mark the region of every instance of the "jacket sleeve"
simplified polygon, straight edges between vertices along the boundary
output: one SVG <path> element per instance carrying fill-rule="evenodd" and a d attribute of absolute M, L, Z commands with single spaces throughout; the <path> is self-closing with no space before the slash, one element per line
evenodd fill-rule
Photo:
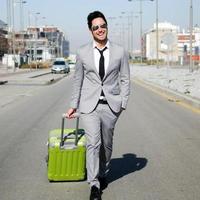
<path fill-rule="evenodd" d="M 73 85 L 72 88 L 72 92 L 70 106 L 72 108 L 76 108 L 76 110 L 79 106 L 80 97 L 81 93 L 81 89 L 84 75 L 83 69 L 83 65 L 80 57 L 80 53 L 78 51 L 77 53 L 76 60 L 75 71 L 72 84 Z"/>
<path fill-rule="evenodd" d="M 128 54 L 125 50 L 123 53 L 123 55 L 121 59 L 120 76 L 121 89 L 121 93 L 120 93 L 122 100 L 122 108 L 125 109 L 126 109 L 128 101 L 128 100 L 130 93 L 130 71 L 128 59 Z"/>

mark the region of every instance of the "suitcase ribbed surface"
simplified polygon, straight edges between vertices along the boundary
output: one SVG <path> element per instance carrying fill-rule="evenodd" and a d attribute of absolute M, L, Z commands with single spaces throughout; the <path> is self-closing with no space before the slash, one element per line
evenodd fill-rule
<path fill-rule="evenodd" d="M 77 146 L 74 146 L 74 139 L 67 139 L 64 147 L 60 148 L 60 131 L 61 130 L 58 129 L 51 131 L 49 135 L 49 145 L 48 151 L 49 155 L 48 164 L 48 179 L 51 181 L 69 181 L 84 180 L 85 178 L 85 171 L 86 173 L 85 166 L 86 159 L 85 156 L 86 152 L 85 143 L 85 138 L 83 135 L 79 141 Z M 65 129 L 64 133 L 67 134 L 75 130 L 71 129 Z"/>

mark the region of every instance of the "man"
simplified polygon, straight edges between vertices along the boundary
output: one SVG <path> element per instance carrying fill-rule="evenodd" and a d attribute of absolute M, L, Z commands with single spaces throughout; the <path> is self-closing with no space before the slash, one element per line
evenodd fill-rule
<path fill-rule="evenodd" d="M 106 178 L 108 171 L 108 167 L 111 157 L 112 151 L 113 133 L 116 122 L 122 110 L 126 109 L 127 104 L 130 91 L 130 73 L 128 61 L 128 56 L 122 47 L 111 42 L 107 39 L 108 30 L 106 18 L 100 11 L 94 11 L 88 15 L 87 21 L 89 29 L 93 37 L 93 42 L 83 46 L 78 50 L 73 86 L 71 102 L 71 107 L 65 115 L 69 118 L 73 118 L 75 112 L 79 109 L 86 134 L 87 146 L 86 164 L 87 170 L 87 178 L 91 188 L 90 200 L 101 200 L 101 190 L 106 187 Z"/>

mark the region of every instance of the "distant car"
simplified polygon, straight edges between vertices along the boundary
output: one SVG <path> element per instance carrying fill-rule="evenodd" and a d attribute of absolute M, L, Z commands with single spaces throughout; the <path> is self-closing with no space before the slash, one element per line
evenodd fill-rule
<path fill-rule="evenodd" d="M 64 62 L 66 61 L 61 60 L 58 60 L 54 61 L 54 62 L 52 66 L 51 71 L 53 73 L 69 73 L 70 72 L 70 68 L 68 64 L 69 63 Z"/>
<path fill-rule="evenodd" d="M 75 62 L 71 61 L 68 62 L 70 69 L 73 69 L 75 66 Z"/>

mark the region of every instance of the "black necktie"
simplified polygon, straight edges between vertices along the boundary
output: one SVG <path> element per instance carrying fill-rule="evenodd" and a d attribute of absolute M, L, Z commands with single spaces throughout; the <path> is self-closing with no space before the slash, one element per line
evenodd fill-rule
<path fill-rule="evenodd" d="M 107 48 L 106 46 L 103 50 L 99 50 L 97 47 L 97 51 L 98 50 L 100 54 L 99 65 L 99 74 L 102 81 L 105 74 L 104 59 L 103 53 Z"/>

